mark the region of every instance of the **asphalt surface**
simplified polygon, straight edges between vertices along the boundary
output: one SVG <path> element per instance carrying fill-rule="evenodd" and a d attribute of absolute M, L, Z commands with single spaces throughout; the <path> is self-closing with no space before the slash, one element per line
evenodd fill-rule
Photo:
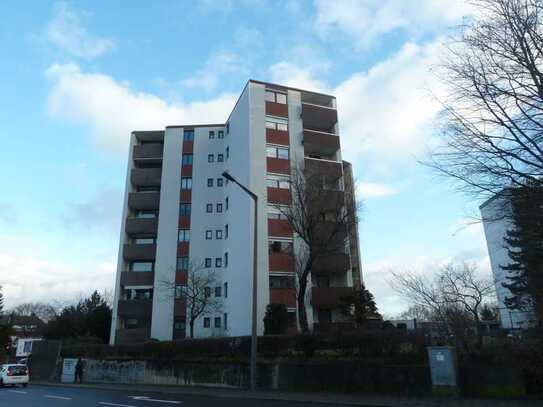
<path fill-rule="evenodd" d="M 275 401 L 271 400 L 256 400 L 237 398 L 223 398 L 203 396 L 136 391 L 82 388 L 69 386 L 44 386 L 31 384 L 27 387 L 6 387 L 0 388 L 0 406 L 13 407 L 119 407 L 173 407 L 177 406 L 184 407 L 209 407 L 213 406 L 230 407 L 301 407 L 309 404 L 301 402 Z M 330 404 L 319 404 L 311 403 L 311 406 L 330 406 Z"/>

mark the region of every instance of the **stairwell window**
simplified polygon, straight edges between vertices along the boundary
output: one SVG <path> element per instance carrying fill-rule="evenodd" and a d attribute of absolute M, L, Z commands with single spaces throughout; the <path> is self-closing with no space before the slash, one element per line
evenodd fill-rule
<path fill-rule="evenodd" d="M 268 90 L 266 90 L 266 101 L 278 103 L 282 104 L 286 104 L 287 102 L 287 95 L 283 93 L 276 92 Z"/>
<path fill-rule="evenodd" d="M 228 296 L 228 284 L 226 281 L 224 284 L 224 297 L 227 298 Z"/>
<path fill-rule="evenodd" d="M 182 229 L 178 231 L 178 241 L 181 242 L 186 242 L 190 241 L 190 229 Z"/>
<path fill-rule="evenodd" d="M 183 141 L 193 141 L 194 139 L 194 130 L 185 130 L 183 136 Z"/>
<path fill-rule="evenodd" d="M 266 128 L 274 130 L 284 131 L 288 131 L 288 123 L 286 120 L 267 116 L 266 119 Z"/>
<path fill-rule="evenodd" d="M 130 264 L 130 271 L 135 272 L 152 272 L 154 267 L 154 263 L 152 262 L 143 262 L 135 261 Z"/>
<path fill-rule="evenodd" d="M 228 267 L 228 253 L 227 251 L 224 255 L 224 266 L 225 268 Z"/>
<path fill-rule="evenodd" d="M 267 146 L 266 151 L 267 157 L 274 158 L 285 159 L 289 160 L 289 149 L 287 148 L 271 146 Z"/>
<path fill-rule="evenodd" d="M 181 189 L 189 190 L 192 189 L 192 178 L 190 177 L 182 177 L 181 180 Z"/>
<path fill-rule="evenodd" d="M 177 260 L 177 271 L 184 271 L 188 270 L 188 265 L 189 261 L 188 257 L 178 257 Z"/>
<path fill-rule="evenodd" d="M 192 165 L 193 163 L 193 154 L 183 154 L 182 157 L 182 165 Z"/>
<path fill-rule="evenodd" d="M 181 203 L 180 206 L 180 216 L 190 216 L 191 212 L 191 204 L 189 203 Z"/>

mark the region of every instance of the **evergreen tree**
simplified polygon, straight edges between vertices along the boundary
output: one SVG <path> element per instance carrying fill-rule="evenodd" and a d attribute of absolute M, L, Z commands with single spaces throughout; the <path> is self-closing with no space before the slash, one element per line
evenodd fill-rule
<path fill-rule="evenodd" d="M 3 314 L 4 298 L 3 300 L 2 286 L 0 286 L 0 316 L 4 315 Z"/>
<path fill-rule="evenodd" d="M 288 312 L 286 306 L 283 304 L 268 304 L 266 309 L 266 313 L 264 319 L 264 335 L 276 335 L 285 334 L 288 327 Z"/>
<path fill-rule="evenodd" d="M 362 285 L 358 290 L 354 291 L 352 295 L 341 298 L 341 308 L 344 315 L 351 316 L 358 326 L 363 325 L 368 319 L 382 319 L 381 315 L 380 315 L 372 293 Z"/>
<path fill-rule="evenodd" d="M 510 195 L 513 228 L 507 232 L 505 241 L 511 262 L 506 265 L 502 265 L 502 269 L 508 272 L 507 281 L 501 284 L 510 291 L 512 296 L 506 299 L 506 306 L 511 309 L 521 311 L 533 311 L 539 324 L 543 323 L 543 185 L 538 182 L 523 187 L 511 190 Z"/>

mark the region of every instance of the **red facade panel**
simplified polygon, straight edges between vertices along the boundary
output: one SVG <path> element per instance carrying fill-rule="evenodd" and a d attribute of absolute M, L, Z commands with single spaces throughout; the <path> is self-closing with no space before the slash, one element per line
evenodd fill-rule
<path fill-rule="evenodd" d="M 190 216 L 180 216 L 179 219 L 179 226 L 178 224 L 179 229 L 186 229 L 190 228 Z"/>
<path fill-rule="evenodd" d="M 179 242 L 178 245 L 177 253 L 178 257 L 181 257 L 188 256 L 189 252 L 189 242 Z"/>
<path fill-rule="evenodd" d="M 270 291 L 270 303 L 277 304 L 283 304 L 289 307 L 296 307 L 296 289 L 284 288 L 286 289 L 280 288 L 271 288 Z"/>
<path fill-rule="evenodd" d="M 187 272 L 181 271 L 179 271 L 175 273 L 175 283 L 181 285 L 186 285 L 187 283 L 188 275 L 187 277 Z"/>
<path fill-rule="evenodd" d="M 286 159 L 282 159 L 270 157 L 267 157 L 267 170 L 268 172 L 285 174 L 290 174 L 290 161 Z"/>
<path fill-rule="evenodd" d="M 193 151 L 193 141 L 183 141 L 183 143 L 182 147 L 183 153 L 192 153 Z"/>
<path fill-rule="evenodd" d="M 266 115 L 270 115 L 282 117 L 288 117 L 288 105 L 286 104 L 279 103 L 268 101 L 266 101 Z"/>
<path fill-rule="evenodd" d="M 292 237 L 292 229 L 290 225 L 287 220 L 279 219 L 268 219 L 268 236 L 283 237 Z"/>
<path fill-rule="evenodd" d="M 282 145 L 289 145 L 289 133 L 286 131 L 284 131 L 266 128 L 266 142 L 268 143 Z"/>
<path fill-rule="evenodd" d="M 192 176 L 192 165 L 183 165 L 181 168 L 181 175 L 184 176 Z"/>
<path fill-rule="evenodd" d="M 269 253 L 269 271 L 279 271 L 290 272 L 294 271 L 294 260 L 293 256 L 289 254 L 279 253 Z"/>
<path fill-rule="evenodd" d="M 267 187 L 267 199 L 269 203 L 272 203 L 289 205 L 291 202 L 290 189 L 284 189 Z"/>
<path fill-rule="evenodd" d="M 181 190 L 180 197 L 180 202 L 185 202 L 190 203 L 191 201 L 191 190 L 189 190 L 183 189 L 185 190 Z"/>

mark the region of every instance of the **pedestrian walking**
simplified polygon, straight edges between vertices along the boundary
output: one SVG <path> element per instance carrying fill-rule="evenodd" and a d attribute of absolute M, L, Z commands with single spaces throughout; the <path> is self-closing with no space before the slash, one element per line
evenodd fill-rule
<path fill-rule="evenodd" d="M 79 382 L 81 385 L 82 383 L 84 367 L 84 363 L 81 357 L 79 357 L 76 364 L 75 369 L 75 383 Z"/>

